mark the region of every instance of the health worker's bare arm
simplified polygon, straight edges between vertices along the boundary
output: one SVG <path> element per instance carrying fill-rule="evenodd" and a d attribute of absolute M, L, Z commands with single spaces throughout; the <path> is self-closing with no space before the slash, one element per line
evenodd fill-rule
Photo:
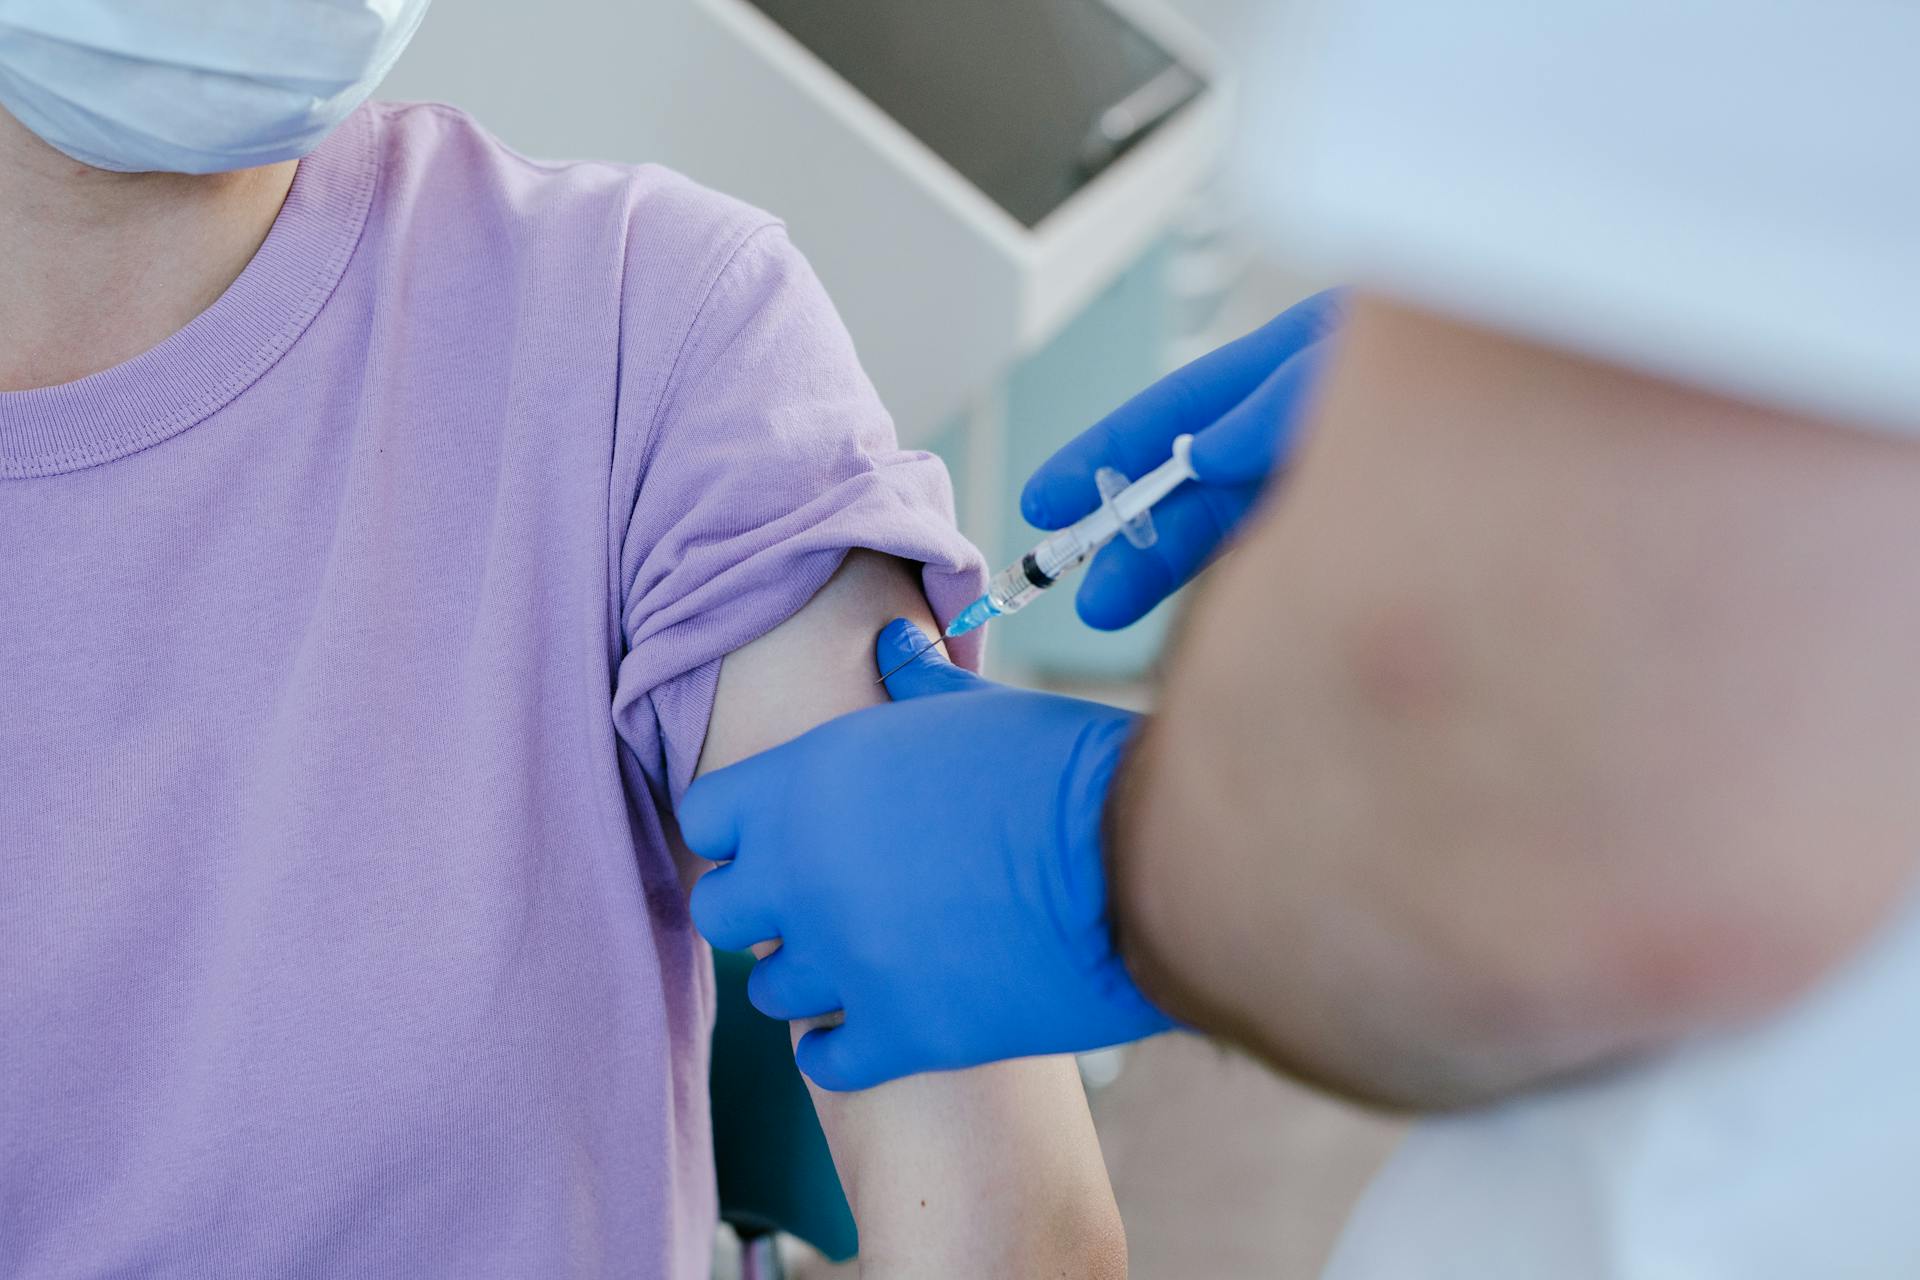
<path fill-rule="evenodd" d="M 1857 948 L 1907 889 L 1920 837 L 1920 442 L 1837 427 L 1684 389 L 1385 303 L 1360 299 L 1302 456 L 1192 609 L 1153 723 L 1130 757 L 1107 820 L 1119 935 L 1138 977 L 1171 1011 L 1240 1041 L 1276 1065 L 1359 1099 L 1424 1109 L 1486 1100 L 1704 1028 L 1778 1008 Z"/>

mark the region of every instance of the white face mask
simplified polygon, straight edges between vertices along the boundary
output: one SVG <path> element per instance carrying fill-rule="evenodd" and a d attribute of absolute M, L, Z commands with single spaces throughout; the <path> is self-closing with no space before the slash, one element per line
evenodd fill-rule
<path fill-rule="evenodd" d="M 85 164 L 116 171 L 219 172 L 255 166 L 303 156 L 369 95 L 405 48 L 429 0 L 0 0 L 0 105 L 48 143 Z"/>

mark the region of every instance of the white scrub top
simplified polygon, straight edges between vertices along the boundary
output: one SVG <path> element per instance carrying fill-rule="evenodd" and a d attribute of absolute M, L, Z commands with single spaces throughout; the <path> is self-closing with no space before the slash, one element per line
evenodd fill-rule
<path fill-rule="evenodd" d="M 1920 0 L 1754 3 L 1750 0 L 1328 0 L 1288 10 L 1269 45 L 1271 74 L 1248 76 L 1250 166 L 1275 245 L 1321 276 L 1353 281 L 1443 312 L 1694 385 L 1874 429 L 1920 433 Z M 1765 1280 L 1920 1276 L 1920 902 L 1905 908 L 1877 941 L 1798 1007 L 1745 1034 L 1696 1043 L 1590 1084 L 1419 1126 L 1358 1207 L 1326 1275 L 1332 1280 Z"/>
<path fill-rule="evenodd" d="M 1246 75 L 1248 173 L 1275 245 L 1318 275 L 1366 284 L 1455 315 L 1745 398 L 1897 430 L 1920 431 L 1920 0 L 1301 0 L 1271 6 L 1261 71 Z"/>

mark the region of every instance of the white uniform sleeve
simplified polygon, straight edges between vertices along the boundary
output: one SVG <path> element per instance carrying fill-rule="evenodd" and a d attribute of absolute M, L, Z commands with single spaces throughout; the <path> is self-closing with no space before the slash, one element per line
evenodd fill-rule
<path fill-rule="evenodd" d="M 1738 0 L 1493 0 L 1439 5 L 1416 0 L 1318 0 L 1273 32 L 1271 73 L 1249 77 L 1250 143 L 1261 210 L 1284 250 L 1310 266 L 1454 315 L 1728 394 L 1897 430 L 1920 431 L 1920 3 L 1904 0 L 1749 3 Z"/>

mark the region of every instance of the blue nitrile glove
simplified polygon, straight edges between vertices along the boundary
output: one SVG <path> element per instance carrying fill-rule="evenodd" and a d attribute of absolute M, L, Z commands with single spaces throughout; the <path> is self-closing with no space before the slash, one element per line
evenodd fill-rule
<path fill-rule="evenodd" d="M 843 1025 L 809 1032 L 795 1050 L 800 1069 L 828 1090 L 858 1089 L 909 1074 L 1029 1055 L 1085 1050 L 1138 1038 L 1174 1025 L 1139 993 L 1113 948 L 1107 920 L 1100 823 L 1109 782 L 1138 717 L 1106 705 L 999 686 L 954 666 L 933 650 L 888 679 L 894 702 L 841 717 L 790 743 L 696 781 L 680 807 L 681 834 L 692 851 L 726 864 L 707 873 L 692 890 L 693 921 L 714 946 L 733 950 L 778 937 L 783 945 L 750 974 L 749 996 L 762 1013 L 788 1020 L 844 1011 Z M 875 656 L 884 671 L 926 643 L 920 629 L 898 620 L 881 631 Z"/>
<path fill-rule="evenodd" d="M 1100 467 L 1114 467 L 1135 480 L 1168 459 L 1176 435 L 1193 433 L 1192 461 L 1197 477 L 1154 508 L 1157 543 L 1143 550 L 1117 538 L 1096 556 L 1078 590 L 1077 609 L 1086 624 L 1107 631 L 1131 625 L 1199 571 L 1252 507 L 1268 474 L 1285 462 L 1307 398 L 1327 357 L 1327 338 L 1339 320 L 1340 294 L 1330 290 L 1303 300 L 1260 329 L 1189 364 L 1150 387 L 1063 447 L 1028 481 L 1021 498 L 1022 516 L 1039 529 L 1058 529 L 1092 512 L 1100 500 L 1094 477 Z"/>

